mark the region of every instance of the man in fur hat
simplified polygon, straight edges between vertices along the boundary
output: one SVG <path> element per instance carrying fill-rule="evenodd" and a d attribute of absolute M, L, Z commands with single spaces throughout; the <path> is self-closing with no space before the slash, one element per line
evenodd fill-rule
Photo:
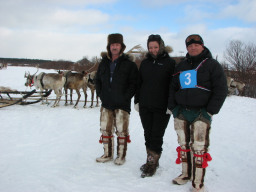
<path fill-rule="evenodd" d="M 100 127 L 101 134 L 100 143 L 103 143 L 104 154 L 95 160 L 98 162 L 105 162 L 113 160 L 114 148 L 114 130 L 117 135 L 117 156 L 114 162 L 115 164 L 120 165 L 124 164 L 127 150 L 127 142 L 130 142 L 128 125 L 129 127 L 129 116 L 131 109 L 131 99 L 134 95 L 136 90 L 138 74 L 138 69 L 135 63 L 130 60 L 129 56 L 123 53 L 126 47 L 123 41 L 123 36 L 117 33 L 108 35 L 107 52 L 106 54 L 102 55 L 102 60 L 99 65 L 96 77 L 96 91 L 102 102 L 100 121 Z"/>
<path fill-rule="evenodd" d="M 182 174 L 172 180 L 174 184 L 182 185 L 191 180 L 192 182 L 193 192 L 205 192 L 204 177 L 206 172 L 207 162 L 212 159 L 208 151 L 210 130 L 211 128 L 212 116 L 219 112 L 224 102 L 227 95 L 227 86 L 225 74 L 220 64 L 216 60 L 212 58 L 212 55 L 208 48 L 204 46 L 204 42 L 201 36 L 197 34 L 192 34 L 186 38 L 185 43 L 188 52 L 185 59 L 179 63 L 175 69 L 169 95 L 168 104 L 168 109 L 172 112 L 174 119 L 174 128 L 177 133 L 179 146 L 177 148 L 178 156 L 176 163 L 182 165 Z"/>

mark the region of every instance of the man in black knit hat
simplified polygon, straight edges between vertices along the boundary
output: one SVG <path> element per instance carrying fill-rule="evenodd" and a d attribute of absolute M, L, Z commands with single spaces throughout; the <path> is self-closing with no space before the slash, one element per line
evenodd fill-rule
<path fill-rule="evenodd" d="M 118 33 L 108 35 L 107 52 L 106 54 L 102 55 L 102 60 L 99 65 L 96 77 L 96 91 L 102 102 L 100 121 L 100 127 L 101 134 L 100 143 L 103 143 L 104 154 L 95 160 L 98 162 L 103 162 L 112 161 L 114 154 L 114 130 L 117 135 L 117 156 L 114 162 L 115 164 L 120 165 L 124 164 L 127 150 L 127 142 L 130 142 L 129 129 L 128 130 L 129 122 L 129 117 L 131 109 L 131 99 L 134 95 L 136 90 L 138 74 L 138 69 L 135 63 L 130 60 L 129 56 L 123 53 L 126 47 L 123 41 L 123 36 Z"/>
<path fill-rule="evenodd" d="M 185 59 L 179 63 L 175 69 L 169 94 L 168 105 L 169 110 L 172 112 L 174 119 L 174 128 L 177 133 L 179 146 L 177 147 L 178 157 L 176 161 L 177 164 L 182 164 L 182 174 L 174 179 L 173 180 L 174 184 L 182 185 L 192 180 L 193 192 L 205 192 L 204 177 L 206 172 L 207 162 L 211 160 L 211 156 L 208 152 L 210 130 L 211 128 L 212 116 L 219 112 L 224 102 L 227 95 L 227 86 L 225 74 L 220 64 L 213 58 L 208 48 L 204 46 L 204 42 L 201 36 L 196 34 L 188 36 L 185 41 L 186 47 L 188 52 Z"/>

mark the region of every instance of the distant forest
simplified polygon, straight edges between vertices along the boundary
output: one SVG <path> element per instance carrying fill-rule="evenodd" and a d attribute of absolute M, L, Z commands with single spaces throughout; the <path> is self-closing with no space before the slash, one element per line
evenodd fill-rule
<path fill-rule="evenodd" d="M 38 67 L 44 69 L 67 70 L 82 72 L 82 71 L 89 72 L 96 71 L 98 67 L 100 60 L 95 57 L 90 61 L 86 58 L 84 58 L 76 62 L 67 61 L 63 60 L 54 61 L 50 60 L 32 59 L 12 58 L 0 58 L 0 69 L 9 66 L 18 66 L 23 67 L 21 66 L 32 67 Z M 224 64 L 222 64 L 222 65 L 227 76 L 229 76 L 235 79 L 236 80 L 243 82 L 246 84 L 245 88 L 242 94 L 240 95 L 256 98 L 256 87 L 255 76 L 256 74 L 254 70 L 249 70 L 249 74 L 247 69 L 245 73 L 243 73 L 238 70 L 234 70 L 234 68 L 231 68 Z M 138 67 L 139 68 L 141 62 L 145 55 L 140 57 L 136 57 L 135 60 L 134 60 Z M 178 63 L 185 58 L 183 57 L 172 57 L 176 62 L 177 63 Z"/>
<path fill-rule="evenodd" d="M 91 61 L 86 58 L 84 58 L 76 62 L 61 60 L 55 61 L 49 60 L 33 59 L 13 58 L 0 58 L 0 63 L 7 66 L 22 66 L 37 67 L 45 69 L 66 70 L 68 70 L 80 72 L 85 71 L 89 72 L 97 70 L 100 60 L 95 57 Z M 139 68 L 141 62 L 145 55 L 140 56 L 142 57 L 135 57 L 134 61 L 138 67 Z M 176 62 L 177 63 L 178 63 L 185 57 L 172 57 Z"/>
<path fill-rule="evenodd" d="M 50 60 L 32 59 L 12 58 L 0 58 L 0 63 L 4 64 L 2 65 L 15 66 L 22 66 L 37 67 L 45 69 L 65 70 L 69 70 L 81 72 L 82 71 L 86 71 L 90 72 L 96 70 L 97 70 L 98 64 L 98 62 L 92 62 L 87 59 L 88 58 L 83 58 L 83 59 L 77 62 L 68 61 L 62 60 L 54 61 Z"/>

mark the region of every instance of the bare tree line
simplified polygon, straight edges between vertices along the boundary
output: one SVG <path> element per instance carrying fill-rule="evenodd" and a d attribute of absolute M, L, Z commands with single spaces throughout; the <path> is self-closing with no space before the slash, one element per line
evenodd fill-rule
<path fill-rule="evenodd" d="M 244 91 L 241 95 L 256 98 L 256 45 L 252 43 L 245 43 L 241 41 L 237 40 L 232 40 L 228 44 L 224 53 L 225 62 L 221 63 L 224 68 L 226 75 L 238 81 L 242 82 L 246 84 Z M 86 57 L 76 62 L 60 60 L 58 61 L 43 60 L 33 59 L 18 59 L 4 58 L 0 58 L 0 63 L 5 64 L 10 64 L 14 66 L 31 66 L 35 67 L 38 66 L 45 69 L 68 70 L 80 72 L 84 71 L 89 72 L 96 71 L 101 58 L 95 56 L 90 60 Z M 145 58 L 146 52 L 140 45 L 136 45 L 126 53 L 134 55 L 134 61 L 139 68 L 141 61 Z M 172 57 L 177 62 L 175 63 L 179 63 L 184 57 Z"/>
<path fill-rule="evenodd" d="M 224 57 L 225 59 L 228 63 L 229 64 L 225 63 L 223 65 L 227 76 L 234 78 L 236 81 L 240 81 L 246 84 L 245 88 L 242 94 L 244 96 L 246 96 L 256 98 L 256 45 L 252 43 L 247 43 L 247 44 L 238 40 L 233 40 L 231 41 L 230 41 L 224 53 Z"/>

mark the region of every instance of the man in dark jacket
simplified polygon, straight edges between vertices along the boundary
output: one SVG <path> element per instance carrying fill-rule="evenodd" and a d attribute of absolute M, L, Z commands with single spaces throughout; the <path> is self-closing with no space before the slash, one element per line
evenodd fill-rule
<path fill-rule="evenodd" d="M 174 117 L 174 127 L 177 133 L 179 146 L 177 149 L 178 155 L 176 162 L 178 164 L 182 163 L 182 174 L 174 179 L 172 183 L 181 185 L 186 183 L 190 180 L 192 180 L 193 191 L 205 191 L 204 182 L 204 178 L 208 161 L 212 160 L 208 152 L 209 140 L 209 134 L 211 126 L 212 116 L 219 112 L 224 102 L 227 95 L 227 86 L 225 74 L 221 66 L 217 61 L 213 59 L 211 53 L 208 48 L 204 46 L 203 39 L 198 35 L 189 35 L 185 41 L 188 52 L 184 61 L 183 61 L 176 67 L 169 93 L 168 106 Z"/>
<path fill-rule="evenodd" d="M 128 55 L 126 55 L 122 52 L 127 48 L 123 42 L 123 36 L 120 34 L 110 34 L 108 37 L 107 54 L 103 56 L 102 60 L 99 65 L 97 72 L 96 79 L 96 91 L 102 102 L 101 111 L 100 124 L 101 128 L 100 130 L 102 134 L 100 141 L 104 146 L 104 154 L 100 157 L 95 160 L 98 162 L 104 162 L 108 161 L 113 160 L 114 146 L 113 134 L 116 128 L 117 140 L 117 157 L 114 162 L 114 163 L 118 165 L 122 165 L 125 161 L 126 154 L 127 148 L 127 142 L 130 142 L 129 135 L 129 131 L 128 127 L 129 123 L 129 116 L 131 104 L 131 98 L 134 96 L 136 89 L 138 74 L 138 69 L 135 63 L 130 60 Z"/>

